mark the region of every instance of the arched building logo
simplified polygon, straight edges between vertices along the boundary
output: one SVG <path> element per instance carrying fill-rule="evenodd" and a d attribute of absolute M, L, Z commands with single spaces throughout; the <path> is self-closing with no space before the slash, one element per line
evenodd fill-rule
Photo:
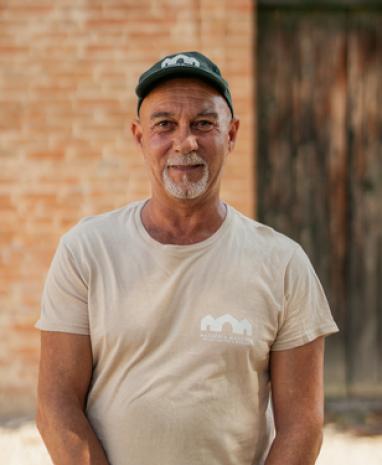
<path fill-rule="evenodd" d="M 165 68 L 173 66 L 191 66 L 200 67 L 200 63 L 196 58 L 187 56 L 188 55 L 183 54 L 179 54 L 171 58 L 167 58 L 161 62 L 161 68 Z"/>
<path fill-rule="evenodd" d="M 246 319 L 239 320 L 229 314 L 225 314 L 216 318 L 211 315 L 207 315 L 201 319 L 200 327 L 202 340 L 226 342 L 237 344 L 249 345 L 253 345 L 252 336 L 253 332 L 251 323 Z M 223 327 L 227 322 L 231 329 L 230 333 L 223 333 Z"/>

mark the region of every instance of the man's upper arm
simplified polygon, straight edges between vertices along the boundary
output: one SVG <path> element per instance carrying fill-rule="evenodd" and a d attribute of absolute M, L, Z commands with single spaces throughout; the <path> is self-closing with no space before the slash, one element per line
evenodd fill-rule
<path fill-rule="evenodd" d="M 62 332 L 48 331 L 41 331 L 41 349 L 38 388 L 38 406 L 37 421 L 44 420 L 44 409 L 53 406 L 56 408 L 68 402 L 79 405 L 84 411 L 86 398 L 92 375 L 92 353 L 89 335 L 81 335 Z"/>
<path fill-rule="evenodd" d="M 293 427 L 321 427 L 323 420 L 323 372 L 324 350 L 324 337 L 319 337 L 312 341 L 296 348 L 271 352 L 270 357 L 272 396 L 276 428 L 277 432 Z"/>

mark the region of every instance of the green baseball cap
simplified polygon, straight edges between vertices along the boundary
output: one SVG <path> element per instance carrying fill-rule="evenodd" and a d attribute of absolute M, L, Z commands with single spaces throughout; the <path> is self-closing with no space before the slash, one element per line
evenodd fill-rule
<path fill-rule="evenodd" d="M 228 83 L 222 76 L 218 66 L 213 63 L 207 56 L 195 51 L 181 52 L 164 57 L 152 66 L 140 76 L 138 84 L 135 90 L 138 100 L 137 111 L 138 115 L 143 100 L 153 88 L 163 80 L 176 77 L 196 77 L 210 84 L 219 91 L 226 101 L 230 109 L 233 117 L 234 113 L 232 99 Z"/>

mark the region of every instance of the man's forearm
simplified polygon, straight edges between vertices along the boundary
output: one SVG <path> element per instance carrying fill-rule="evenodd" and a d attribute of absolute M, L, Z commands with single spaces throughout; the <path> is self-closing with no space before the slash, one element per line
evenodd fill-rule
<path fill-rule="evenodd" d="M 105 452 L 100 442 L 83 411 L 78 407 L 66 406 L 55 407 L 45 408 L 43 413 L 39 413 L 36 419 L 36 423 L 41 436 L 48 450 L 54 465 L 110 465 Z"/>
<path fill-rule="evenodd" d="M 318 456 L 322 442 L 322 429 L 313 429 L 308 427 L 304 428 L 302 427 L 298 429 L 280 432 L 276 435 L 267 458 L 265 465 L 314 465 Z"/>

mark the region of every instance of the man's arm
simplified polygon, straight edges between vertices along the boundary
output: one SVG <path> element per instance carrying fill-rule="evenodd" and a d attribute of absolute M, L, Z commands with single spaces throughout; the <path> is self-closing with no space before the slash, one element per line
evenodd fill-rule
<path fill-rule="evenodd" d="M 36 420 L 37 427 L 55 465 L 110 465 L 101 444 L 84 413 L 86 398 L 92 373 L 92 354 L 89 336 L 59 332 L 41 331 L 41 351 L 38 388 L 38 396 Z"/>
<path fill-rule="evenodd" d="M 323 381 L 324 338 L 320 337 L 309 343 L 293 349 L 278 351 L 272 351 L 270 361 L 272 394 L 276 431 L 276 436 L 267 459 L 264 465 L 313 465 L 319 453 L 322 441 L 322 432 L 324 416 Z"/>

